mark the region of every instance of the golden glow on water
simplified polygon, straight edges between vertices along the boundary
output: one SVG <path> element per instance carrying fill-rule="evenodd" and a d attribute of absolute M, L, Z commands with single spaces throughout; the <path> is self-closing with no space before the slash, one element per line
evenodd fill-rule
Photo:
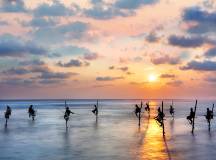
<path fill-rule="evenodd" d="M 150 119 L 149 122 L 149 126 L 147 132 L 146 130 L 146 135 L 144 139 L 144 142 L 140 149 L 141 154 L 140 155 L 140 159 L 147 160 L 145 159 L 149 159 L 153 160 L 156 159 L 165 160 L 169 159 L 169 157 L 167 151 L 162 134 L 162 131 L 160 126 L 156 123 L 154 119 Z"/>
<path fill-rule="evenodd" d="M 143 121 L 143 126 L 142 126 L 144 131 L 143 132 L 144 136 L 141 143 L 140 144 L 139 148 L 138 159 L 143 160 L 164 160 L 171 159 L 169 152 L 169 149 L 166 143 L 165 139 L 169 139 L 170 136 L 167 130 L 166 134 L 166 138 L 163 137 L 162 132 L 162 127 L 159 126 L 154 119 L 155 116 L 157 111 L 156 108 L 156 103 L 152 102 L 151 101 L 151 105 L 153 105 L 151 108 L 151 114 L 149 118 L 144 118 Z"/>

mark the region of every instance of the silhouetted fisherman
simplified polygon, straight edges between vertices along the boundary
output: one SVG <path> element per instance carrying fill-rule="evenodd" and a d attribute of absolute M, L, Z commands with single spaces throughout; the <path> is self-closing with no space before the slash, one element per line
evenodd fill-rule
<path fill-rule="evenodd" d="M 159 106 L 158 110 L 158 114 L 155 118 L 156 121 L 160 123 L 160 126 L 164 125 L 163 124 L 163 119 L 165 116 L 165 115 L 161 110 Z"/>
<path fill-rule="evenodd" d="M 141 107 L 139 107 L 136 103 L 135 107 L 135 111 L 134 111 L 137 118 L 139 118 L 139 116 L 141 113 Z"/>
<path fill-rule="evenodd" d="M 66 112 L 65 110 L 64 118 L 66 121 L 66 128 L 69 128 L 67 126 L 67 122 L 68 122 L 70 114 L 74 114 L 74 112 L 73 112 L 68 108 L 70 107 L 66 107 Z"/>
<path fill-rule="evenodd" d="M 149 102 L 147 103 L 146 104 L 145 110 L 149 112 L 150 112 L 150 107 Z"/>
<path fill-rule="evenodd" d="M 28 108 L 29 118 L 32 117 L 33 122 L 34 120 L 35 115 L 36 117 L 35 109 L 34 111 L 33 105 L 30 105 L 29 110 Z"/>
<path fill-rule="evenodd" d="M 192 123 L 192 121 L 195 117 L 195 111 L 194 113 L 193 108 L 191 108 L 190 110 L 190 114 L 191 115 L 187 116 L 187 120 L 188 120 L 191 125 Z"/>
<path fill-rule="evenodd" d="M 6 124 L 5 122 L 6 127 L 7 126 L 7 122 L 10 116 L 12 111 L 10 107 L 8 105 L 5 113 Z"/>
<path fill-rule="evenodd" d="M 207 112 L 205 116 L 207 121 L 209 125 L 209 130 L 210 128 L 210 122 L 212 118 L 213 120 L 213 113 L 212 115 L 213 112 L 208 108 L 207 107 Z"/>
<path fill-rule="evenodd" d="M 94 109 L 92 111 L 95 115 L 96 117 L 98 114 L 98 106 L 96 105 L 94 105 Z"/>
<path fill-rule="evenodd" d="M 173 105 L 170 105 L 170 109 L 169 112 L 170 110 L 170 114 L 173 118 L 174 116 L 174 110 Z"/>

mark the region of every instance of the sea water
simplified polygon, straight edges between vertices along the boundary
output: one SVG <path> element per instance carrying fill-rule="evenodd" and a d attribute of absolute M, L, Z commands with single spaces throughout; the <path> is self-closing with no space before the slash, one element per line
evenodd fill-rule
<path fill-rule="evenodd" d="M 0 160 L 70 160 L 137 160 L 164 160 L 168 159 L 185 160 L 195 159 L 200 160 L 206 159 L 211 160 L 215 159 L 216 155 L 216 122 L 214 118 L 211 123 L 211 128 L 210 132 L 205 117 L 207 107 L 212 108 L 213 101 L 198 101 L 194 134 L 191 134 L 191 127 L 186 118 L 190 111 L 190 107 L 194 107 L 196 100 L 174 100 L 175 115 L 173 119 L 169 114 L 169 108 L 171 100 L 164 100 L 164 111 L 166 115 L 165 122 L 165 137 L 162 133 L 162 129 L 154 119 L 156 115 L 158 106 L 161 106 L 161 100 L 142 100 L 144 104 L 149 101 L 151 110 L 150 114 L 143 110 L 140 128 L 138 125 L 138 120 L 134 113 L 134 104 L 140 104 L 140 100 L 99 100 L 99 114 L 97 119 L 91 111 L 97 100 L 67 100 L 67 105 L 75 114 L 71 115 L 68 126 L 66 130 L 64 117 L 65 105 L 64 100 L 2 100 L 0 103 Z M 32 121 L 28 116 L 27 109 L 32 104 L 37 111 L 35 121 Z M 12 114 L 6 128 L 4 114 L 7 105 L 11 106 L 12 110 Z"/>

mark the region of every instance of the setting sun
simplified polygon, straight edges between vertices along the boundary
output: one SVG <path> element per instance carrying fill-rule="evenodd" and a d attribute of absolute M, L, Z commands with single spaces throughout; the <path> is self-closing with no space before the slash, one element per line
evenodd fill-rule
<path fill-rule="evenodd" d="M 153 74 L 150 74 L 148 77 L 148 81 L 151 82 L 155 82 L 157 80 L 157 76 Z"/>

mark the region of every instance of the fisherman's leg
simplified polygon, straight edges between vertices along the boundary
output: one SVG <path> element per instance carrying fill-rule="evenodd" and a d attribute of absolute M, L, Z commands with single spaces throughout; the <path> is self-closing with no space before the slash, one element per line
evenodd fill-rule
<path fill-rule="evenodd" d="M 66 120 L 66 128 L 68 128 L 67 124 L 68 120 Z"/>
<path fill-rule="evenodd" d="M 192 117 L 190 120 L 190 124 L 192 124 Z"/>

